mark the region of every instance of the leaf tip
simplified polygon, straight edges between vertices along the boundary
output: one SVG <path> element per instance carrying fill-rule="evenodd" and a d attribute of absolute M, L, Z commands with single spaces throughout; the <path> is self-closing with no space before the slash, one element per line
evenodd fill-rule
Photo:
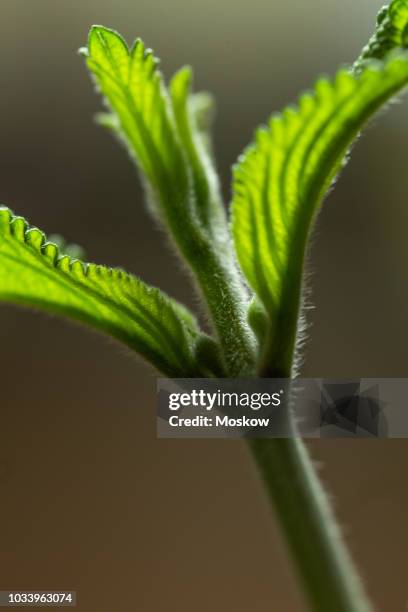
<path fill-rule="evenodd" d="M 102 51 L 104 54 L 110 48 L 112 44 L 116 45 L 119 44 L 128 54 L 128 47 L 124 39 L 116 30 L 100 25 L 92 25 L 88 34 L 87 57 L 97 55 Z"/>

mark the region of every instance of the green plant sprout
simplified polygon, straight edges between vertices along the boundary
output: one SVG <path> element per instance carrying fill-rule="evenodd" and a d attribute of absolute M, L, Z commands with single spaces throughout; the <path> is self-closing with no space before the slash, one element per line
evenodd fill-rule
<path fill-rule="evenodd" d="M 7 208 L 0 208 L 0 299 L 67 316 L 106 332 L 140 354 L 159 371 L 169 377 L 295 377 L 297 348 L 302 337 L 302 296 L 305 253 L 314 219 L 330 186 L 344 164 L 351 146 L 371 117 L 408 83 L 408 0 L 394 0 L 379 13 L 375 33 L 353 66 L 340 69 L 333 78 L 322 78 L 292 106 L 275 115 L 256 132 L 253 143 L 242 154 L 233 170 L 233 196 L 229 215 L 222 201 L 209 133 L 212 99 L 208 94 L 191 92 L 192 73 L 189 67 L 179 70 L 166 88 L 154 54 L 138 39 L 130 49 L 117 33 L 100 25 L 91 28 L 87 48 L 80 50 L 109 111 L 98 116 L 100 122 L 114 132 L 126 146 L 144 181 L 150 211 L 168 231 L 178 252 L 191 271 L 207 309 L 212 326 L 212 335 L 202 332 L 194 315 L 175 300 L 126 272 L 80 261 L 60 251 L 58 246 Z M 373 610 L 360 582 L 302 440 L 296 434 L 290 439 L 252 439 L 249 443 L 301 579 L 310 609 L 316 612 L 368 612 Z"/>

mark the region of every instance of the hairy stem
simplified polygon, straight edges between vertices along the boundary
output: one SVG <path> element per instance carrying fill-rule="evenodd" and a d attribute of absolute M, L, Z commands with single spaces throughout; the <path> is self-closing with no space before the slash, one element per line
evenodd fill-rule
<path fill-rule="evenodd" d="M 365 594 L 356 570 L 345 546 L 326 494 L 320 483 L 306 447 L 300 437 L 293 435 L 293 437 L 276 439 L 249 439 L 249 446 L 265 485 L 270 501 L 275 509 L 286 540 L 309 600 L 309 609 L 313 612 L 374 612 Z"/>
<path fill-rule="evenodd" d="M 247 316 L 248 298 L 239 273 L 231 255 L 227 254 L 223 259 L 210 249 L 194 269 L 203 294 L 207 303 L 211 318 L 223 352 L 227 375 L 231 377 L 254 376 L 256 356 L 256 342 L 255 337 L 246 320 Z"/>
<path fill-rule="evenodd" d="M 276 439 L 253 439 L 248 443 L 266 487 L 271 502 L 275 509 L 298 571 L 309 599 L 310 610 L 314 612 L 372 612 L 373 608 L 366 597 L 357 572 L 343 541 L 326 493 L 320 483 L 306 447 L 296 431 L 290 410 L 291 398 L 289 393 L 284 407 L 291 437 Z M 282 297 L 282 304 L 274 328 L 269 330 L 265 344 L 266 348 L 261 356 L 258 373 L 260 377 L 277 378 L 292 378 L 293 366 L 300 325 L 303 283 L 288 283 Z M 301 278 L 304 262 L 304 245 L 307 239 L 307 232 L 302 234 L 294 261 L 294 278 Z"/>

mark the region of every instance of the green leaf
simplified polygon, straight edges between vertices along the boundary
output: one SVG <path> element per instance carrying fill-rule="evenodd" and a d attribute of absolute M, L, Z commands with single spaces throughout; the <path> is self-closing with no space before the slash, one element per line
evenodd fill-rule
<path fill-rule="evenodd" d="M 174 114 L 179 136 L 192 173 L 193 185 L 198 215 L 203 226 L 210 231 L 211 237 L 224 243 L 228 243 L 227 234 L 227 224 L 225 212 L 222 204 L 219 190 L 218 177 L 213 166 L 209 151 L 209 143 L 205 141 L 205 137 L 208 133 L 209 99 L 204 97 L 205 94 L 191 94 L 192 74 L 190 67 L 184 67 L 175 74 L 170 84 L 170 90 Z M 221 237 L 221 228 L 225 234 Z"/>
<path fill-rule="evenodd" d="M 190 97 L 190 101 L 191 111 L 198 136 L 200 137 L 202 143 L 211 159 L 213 156 L 213 147 L 211 133 L 214 115 L 215 103 L 213 96 L 208 92 L 203 91 L 192 94 Z"/>
<path fill-rule="evenodd" d="M 259 298 L 269 316 L 270 328 L 263 355 L 263 367 L 268 368 L 275 360 L 277 369 L 287 371 L 292 359 L 301 295 L 301 282 L 305 249 L 312 222 L 323 198 L 341 167 L 349 147 L 372 114 L 408 83 L 408 59 L 406 55 L 392 57 L 384 64 L 376 63 L 366 67 L 358 76 L 342 69 L 333 81 L 323 78 L 318 81 L 313 91 L 302 96 L 297 106 L 287 108 L 282 114 L 272 117 L 268 125 L 257 131 L 254 143 L 244 153 L 234 171 L 232 214 L 232 230 L 240 264 L 250 285 Z"/>
<path fill-rule="evenodd" d="M 139 38 L 130 50 L 119 34 L 101 26 L 94 26 L 90 31 L 87 49 L 83 50 L 88 67 L 92 74 L 111 111 L 111 116 L 103 115 L 98 120 L 115 131 L 126 145 L 137 164 L 147 187 L 151 210 L 170 230 L 183 255 L 190 261 L 196 261 L 199 249 L 205 242 L 205 234 L 201 225 L 201 209 L 204 205 L 200 196 L 194 198 L 194 190 L 197 184 L 192 177 L 194 170 L 190 168 L 177 128 L 170 100 L 157 61 L 151 50 L 146 48 Z"/>
<path fill-rule="evenodd" d="M 119 34 L 101 26 L 93 26 L 89 36 L 88 48 L 85 52 L 88 67 L 93 75 L 112 112 L 99 115 L 98 121 L 118 134 L 126 144 L 137 162 L 149 186 L 153 207 L 170 227 L 176 241 L 189 260 L 197 250 L 197 242 L 205 241 L 206 236 L 217 239 L 224 245 L 227 241 L 227 222 L 219 191 L 218 178 L 213 166 L 203 132 L 203 122 L 208 119 L 209 97 L 191 93 L 192 72 L 190 68 L 183 68 L 173 78 L 170 85 L 171 95 L 170 99 L 158 66 L 158 61 L 139 39 L 130 50 Z"/>
<path fill-rule="evenodd" d="M 52 313 L 60 314 L 88 324 L 111 335 L 142 355 L 162 372 L 172 377 L 192 375 L 196 372 L 194 352 L 199 333 L 195 319 L 186 309 L 155 288 L 149 287 L 140 280 L 121 270 L 93 264 L 85 264 L 66 255 L 62 255 L 56 245 L 47 241 L 43 233 L 39 229 L 29 227 L 23 218 L 14 216 L 9 209 L 0 207 L 0 300 L 34 307 Z"/>
<path fill-rule="evenodd" d="M 355 71 L 359 71 L 369 60 L 376 59 L 384 59 L 389 52 L 396 49 L 404 49 L 408 47 L 408 0 L 392 0 L 388 6 L 384 6 L 380 11 L 377 18 L 377 26 L 373 35 L 363 50 L 360 56 L 353 66 Z"/>

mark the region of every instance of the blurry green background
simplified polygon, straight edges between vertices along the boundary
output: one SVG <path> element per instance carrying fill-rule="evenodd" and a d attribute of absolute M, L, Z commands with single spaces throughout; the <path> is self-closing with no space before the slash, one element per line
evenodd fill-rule
<path fill-rule="evenodd" d="M 1 423 L 0 432 L 0 589 L 77 589 L 81 612 L 142 611 L 303 612 L 304 608 L 277 528 L 273 523 L 242 442 L 155 440 L 155 374 L 114 343 L 66 322 L 6 306 L 0 308 Z M 196 88 L 213 90 L 219 103 L 215 134 L 218 163 L 227 197 L 231 164 L 250 139 L 253 128 L 308 87 L 320 72 L 333 73 L 339 64 L 352 61 L 370 34 L 380 0 L 251 0 L 153 0 L 134 2 L 126 0 L 0 0 L 0 200 L 49 233 L 59 232 L 84 246 L 91 261 L 121 265 L 187 303 L 196 305 L 187 279 L 166 246 L 166 240 L 145 213 L 138 178 L 124 151 L 91 119 L 100 106 L 76 49 L 85 43 L 88 27 L 97 22 L 118 29 L 130 40 L 139 35 L 163 58 L 162 67 L 167 76 L 185 62 L 195 66 Z M 309 262 L 315 309 L 310 315 L 311 329 L 303 372 L 304 376 L 407 377 L 408 307 L 408 226 L 406 153 L 408 145 L 408 99 L 375 122 L 355 148 L 353 158 L 321 213 Z M 408 601 L 407 465 L 408 441 L 332 441 L 311 444 L 346 535 L 378 610 L 403 611 Z"/>

